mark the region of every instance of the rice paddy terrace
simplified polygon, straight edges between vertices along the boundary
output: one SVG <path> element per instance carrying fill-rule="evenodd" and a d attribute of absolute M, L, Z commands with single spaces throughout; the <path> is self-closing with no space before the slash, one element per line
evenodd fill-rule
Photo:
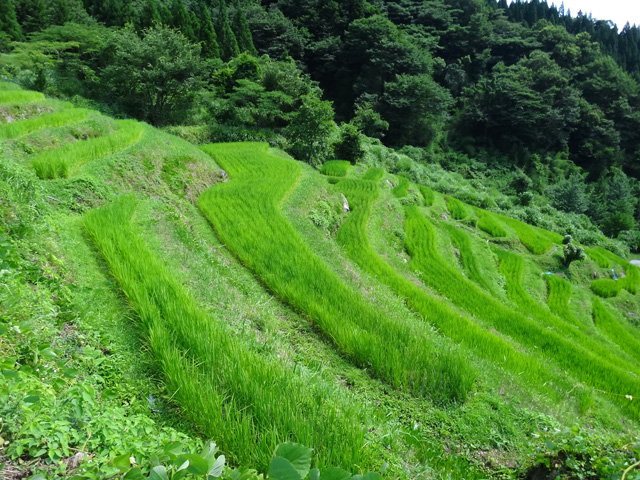
<path fill-rule="evenodd" d="M 277 445 L 290 441 L 313 447 L 315 465 L 356 472 L 379 471 L 387 478 L 545 478 L 553 470 L 572 478 L 619 478 L 632 462 L 640 417 L 640 269 L 603 248 L 587 248 L 587 260 L 562 266 L 562 236 L 472 206 L 376 168 L 332 160 L 319 171 L 261 143 L 214 144 L 198 147 L 139 122 L 112 118 L 0 83 L 0 190 L 3 212 L 0 246 L 3 273 L 22 266 L 25 273 L 1 293 L 3 324 L 42 307 L 42 336 L 50 335 L 51 352 L 73 364 L 83 357 L 73 342 L 94 341 L 100 385 L 117 404 L 134 405 L 131 396 L 155 398 L 152 412 L 187 434 L 214 440 L 232 465 L 249 465 L 264 472 Z M 20 346 L 1 341 L 2 368 L 20 370 L 14 358 Z M 34 372 L 33 390 L 61 396 L 69 381 L 49 385 Z M 589 463 L 593 477 L 571 477 L 572 462 Z M 26 454 L 9 448 L 4 456 L 16 460 Z M 36 416 L 39 403 L 32 401 L 24 411 Z M 130 455 L 114 447 L 103 455 Z M 6 389 L 12 375 L 5 375 L 0 386 Z M 32 456 L 47 456 L 33 445 Z M 341 478 L 335 471 L 320 478 Z M 52 294 L 54 283 L 65 291 Z"/>

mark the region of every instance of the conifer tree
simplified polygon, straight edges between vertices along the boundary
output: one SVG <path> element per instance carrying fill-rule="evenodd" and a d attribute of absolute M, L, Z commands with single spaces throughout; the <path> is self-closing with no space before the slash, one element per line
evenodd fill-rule
<path fill-rule="evenodd" d="M 161 17 L 157 2 L 156 0 L 146 0 L 144 5 L 137 17 L 136 28 L 139 30 L 143 30 L 162 23 L 162 17 Z"/>
<path fill-rule="evenodd" d="M 44 0 L 20 0 L 15 3 L 15 8 L 18 22 L 22 29 L 23 33 L 29 33 L 42 30 L 48 25 L 48 17 L 47 6 Z"/>
<path fill-rule="evenodd" d="M 172 19 L 171 24 L 174 28 L 179 29 L 186 38 L 193 42 L 197 41 L 192 20 L 192 18 L 186 8 L 182 0 L 173 0 L 171 7 L 171 11 Z"/>
<path fill-rule="evenodd" d="M 233 22 L 233 30 L 237 40 L 238 47 L 241 52 L 247 52 L 253 55 L 257 55 L 257 51 L 254 45 L 250 29 L 243 10 L 238 6 L 235 12 Z"/>
<path fill-rule="evenodd" d="M 222 60 L 227 61 L 236 56 L 240 53 L 236 37 L 232 29 L 227 8 L 223 0 L 219 2 L 218 16 L 216 23 L 216 32 Z"/>
<path fill-rule="evenodd" d="M 209 9 L 203 1 L 199 5 L 199 11 L 198 11 L 200 20 L 199 39 L 202 45 L 202 55 L 207 58 L 220 58 L 220 51 L 214 26 L 209 11 Z"/>
<path fill-rule="evenodd" d="M 17 21 L 15 7 L 12 0 L 0 0 L 0 32 L 4 32 L 11 40 L 21 40 L 23 37 L 20 25 Z"/>
<path fill-rule="evenodd" d="M 68 21 L 70 21 L 72 17 L 71 10 L 68 0 L 54 0 L 51 4 L 49 8 L 49 23 L 52 25 L 62 25 Z"/>

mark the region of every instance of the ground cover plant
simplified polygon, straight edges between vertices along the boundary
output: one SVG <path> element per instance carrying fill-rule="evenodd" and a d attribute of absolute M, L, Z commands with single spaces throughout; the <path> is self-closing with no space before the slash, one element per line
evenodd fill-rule
<path fill-rule="evenodd" d="M 79 109 L 71 108 L 62 111 L 44 115 L 30 119 L 4 124 L 0 125 L 0 139 L 12 139 L 31 132 L 46 128 L 63 126 L 72 123 L 79 122 L 87 118 L 91 111 L 86 109 Z"/>
<path fill-rule="evenodd" d="M 40 178 L 44 179 L 67 178 L 78 168 L 84 164 L 99 158 L 111 155 L 130 146 L 139 140 L 144 130 L 143 124 L 133 120 L 117 120 L 118 130 L 113 134 L 88 140 L 80 141 L 65 145 L 58 149 L 42 152 L 31 159 L 31 164 Z"/>
<path fill-rule="evenodd" d="M 583 381 L 595 387 L 623 395 L 640 388 L 638 380 L 619 367 L 624 362 L 579 332 L 576 328 L 551 315 L 544 317 L 547 324 L 551 325 L 559 332 L 568 333 L 579 341 L 575 343 L 553 331 L 545 328 L 532 319 L 503 305 L 495 300 L 440 259 L 437 249 L 433 227 L 416 207 L 407 207 L 407 248 L 413 258 L 413 266 L 421 272 L 428 283 L 466 310 L 523 344 L 547 353 L 550 359 L 569 370 Z M 506 276 L 508 293 L 510 284 L 515 293 L 519 294 L 518 277 L 521 273 L 520 266 L 515 260 L 522 259 L 499 248 L 498 255 L 501 261 L 501 272 Z M 542 317 L 536 315 L 535 308 L 527 301 L 519 305 L 527 307 L 526 311 L 539 321 Z M 640 408 L 630 405 L 635 415 L 640 415 Z M 638 370 L 630 365 L 624 365 L 631 371 Z M 594 351 L 598 352 L 598 356 L 594 355 Z"/>
<path fill-rule="evenodd" d="M 446 199 L 448 209 L 454 219 L 458 220 L 462 220 L 466 218 L 468 213 L 466 208 L 465 208 L 464 204 L 455 198 L 447 196 Z"/>
<path fill-rule="evenodd" d="M 338 160 L 329 160 L 323 164 L 320 170 L 322 174 L 329 176 L 340 177 L 344 177 L 347 173 L 352 164 L 348 161 Z"/>
<path fill-rule="evenodd" d="M 208 318 L 196 305 L 189 293 L 173 279 L 172 275 L 151 253 L 131 224 L 135 209 L 135 197 L 127 196 L 86 215 L 85 228 L 105 260 L 136 313 L 165 379 L 178 402 L 196 425 L 219 442 L 237 460 L 265 468 L 273 448 L 290 437 L 316 448 L 323 462 L 348 468 L 358 463 L 364 437 L 357 410 L 334 396 L 331 389 L 307 384 L 286 365 L 267 361 L 249 351 L 226 331 L 222 320 Z"/>

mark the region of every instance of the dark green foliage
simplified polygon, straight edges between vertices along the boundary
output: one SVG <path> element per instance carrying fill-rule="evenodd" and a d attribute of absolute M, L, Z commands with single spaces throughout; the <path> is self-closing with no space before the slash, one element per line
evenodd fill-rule
<path fill-rule="evenodd" d="M 285 133 L 290 143 L 288 150 L 296 159 L 304 161 L 313 165 L 318 165 L 331 156 L 330 136 L 336 127 L 333 121 L 333 111 L 331 103 L 320 99 L 316 92 L 303 96 L 301 106 L 292 119 L 290 125 L 286 128 Z"/>
<path fill-rule="evenodd" d="M 235 35 L 237 41 L 239 52 L 246 52 L 253 55 L 257 55 L 257 51 L 254 45 L 251 33 L 244 11 L 238 6 L 234 14 L 233 19 L 232 29 Z"/>
<path fill-rule="evenodd" d="M 22 40 L 22 30 L 20 25 L 17 20 L 15 7 L 13 1 L 14 0 L 0 0 L 0 31 L 8 36 L 9 39 L 14 40 Z"/>
<path fill-rule="evenodd" d="M 347 160 L 353 164 L 361 160 L 365 152 L 362 143 L 362 135 L 356 126 L 352 124 L 341 124 L 339 132 L 339 137 L 333 146 L 336 158 Z"/>
<path fill-rule="evenodd" d="M 200 2 L 198 10 L 199 26 L 198 38 L 201 42 L 203 56 L 209 58 L 220 58 L 220 51 L 214 26 L 210 14 L 209 9 L 204 2 Z"/>
<path fill-rule="evenodd" d="M 230 20 L 228 10 L 224 1 L 219 2 L 221 7 L 218 12 L 217 21 L 215 25 L 216 34 L 222 60 L 227 61 L 236 56 L 240 53 L 240 51 L 236 37 L 232 29 Z"/>
<path fill-rule="evenodd" d="M 566 212 L 583 213 L 588 209 L 589 203 L 584 178 L 579 175 L 575 174 L 570 177 L 555 184 L 550 190 L 549 195 L 555 207 Z"/>

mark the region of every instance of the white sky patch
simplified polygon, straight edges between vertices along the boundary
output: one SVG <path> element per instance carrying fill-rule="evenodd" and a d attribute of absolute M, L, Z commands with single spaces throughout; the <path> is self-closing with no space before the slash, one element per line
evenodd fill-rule
<path fill-rule="evenodd" d="M 627 22 L 640 26 L 640 0 L 564 0 L 565 13 L 568 9 L 575 18 L 580 10 L 588 16 L 590 12 L 594 19 L 603 20 L 612 20 L 621 31 Z M 553 3 L 559 8 L 563 0 L 546 0 L 549 4 Z"/>

